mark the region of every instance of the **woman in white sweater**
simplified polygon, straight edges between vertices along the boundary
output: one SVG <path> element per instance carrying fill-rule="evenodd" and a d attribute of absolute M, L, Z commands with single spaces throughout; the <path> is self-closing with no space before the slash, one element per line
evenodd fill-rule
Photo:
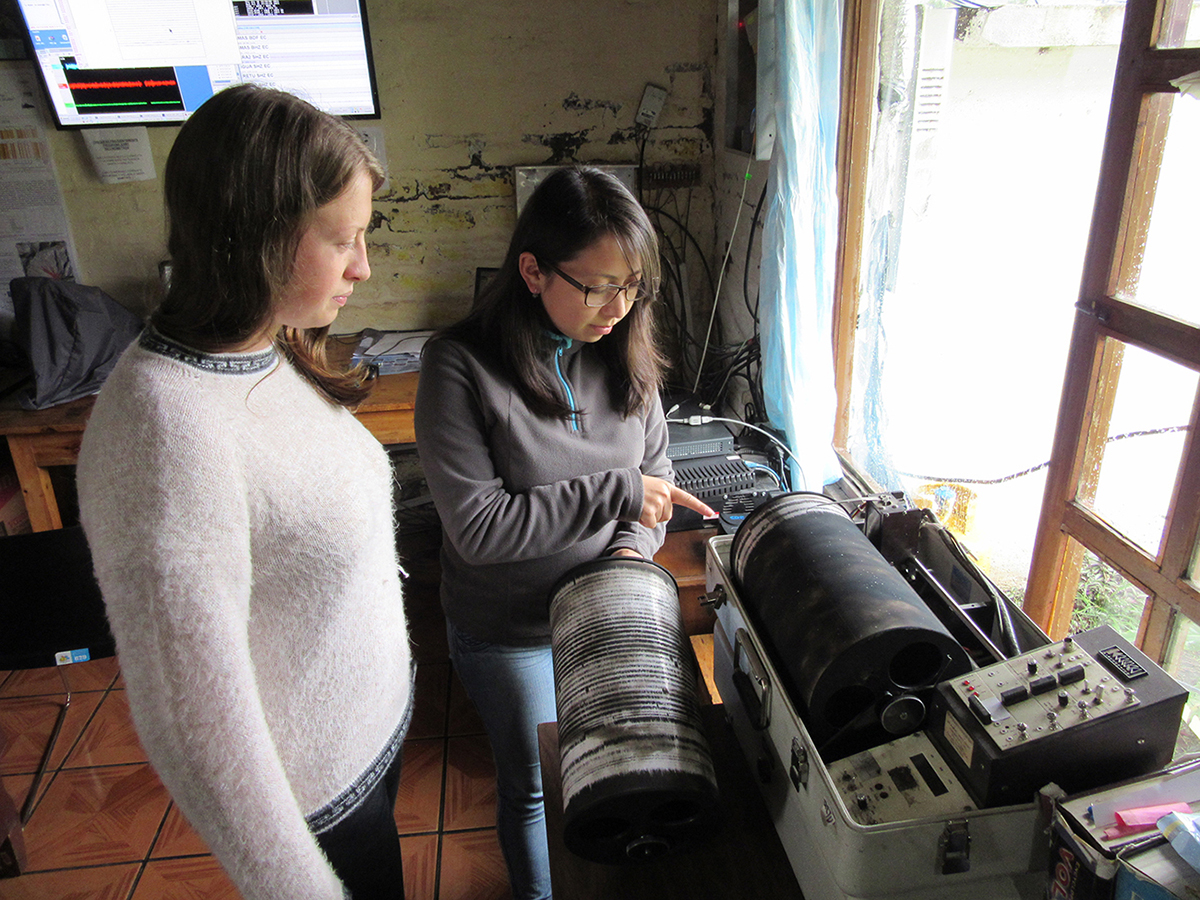
<path fill-rule="evenodd" d="M 364 241 L 383 170 L 348 125 L 285 93 L 243 85 L 225 90 L 204 104 L 180 130 L 164 172 L 172 275 L 164 302 L 105 383 L 85 434 L 78 470 L 81 517 L 91 546 L 139 736 L 167 788 L 247 900 L 403 898 L 402 864 L 393 816 L 403 741 L 411 711 L 412 669 L 392 525 L 391 472 L 386 453 L 348 409 L 364 398 L 370 386 L 361 372 L 341 373 L 325 363 L 324 335 L 357 284 L 370 276 Z"/>

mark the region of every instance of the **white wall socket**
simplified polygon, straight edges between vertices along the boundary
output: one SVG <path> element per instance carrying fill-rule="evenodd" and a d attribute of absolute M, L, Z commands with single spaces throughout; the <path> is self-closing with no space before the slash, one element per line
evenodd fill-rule
<path fill-rule="evenodd" d="M 666 89 L 654 84 L 647 84 L 644 90 L 640 107 L 635 120 L 637 124 L 646 128 L 653 127 L 664 105 L 667 94 Z"/>

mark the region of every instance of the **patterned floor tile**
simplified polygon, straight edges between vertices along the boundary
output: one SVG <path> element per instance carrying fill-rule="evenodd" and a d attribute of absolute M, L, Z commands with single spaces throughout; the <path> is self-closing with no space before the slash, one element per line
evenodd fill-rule
<path fill-rule="evenodd" d="M 436 895 L 439 835 L 433 834 L 403 837 L 401 841 L 401 849 L 403 857 L 405 892 L 405 900 L 435 900 Z"/>
<path fill-rule="evenodd" d="M 166 791 L 150 766 L 143 764 L 91 769 L 65 770 L 59 773 L 47 789 L 24 830 L 31 870 L 37 870 L 106 864 L 145 859 L 170 802 Z"/>
<path fill-rule="evenodd" d="M 235 900 L 238 895 L 202 841 L 178 811 L 150 767 L 132 729 L 122 680 L 114 661 L 95 661 L 72 667 L 73 702 L 32 818 L 25 831 L 31 871 L 17 879 L 0 880 L 1 900 Z M 417 705 L 405 752 L 396 816 L 405 862 L 407 900 L 501 900 L 510 896 L 494 829 L 494 773 L 489 746 L 477 716 L 442 651 L 419 664 Z M 0 782 L 20 806 L 45 746 L 63 692 L 55 671 L 0 673 L 0 728 L 9 744 L 0 758 Z M 430 594 L 419 601 L 430 635 L 445 634 L 435 596 Z M 151 856 L 140 878 L 137 863 Z M 464 830 L 441 835 L 438 827 Z M 454 736 L 446 740 L 447 721 Z"/>
<path fill-rule="evenodd" d="M 7 792 L 15 807 L 19 812 L 26 801 L 27 795 L 33 780 L 32 774 L 0 777 L 0 788 Z M 43 780 L 38 789 L 39 795 L 44 795 L 46 789 L 50 782 L 52 776 L 48 775 Z M 0 891 L 0 897 L 4 896 Z"/>
<path fill-rule="evenodd" d="M 8 679 L 0 678 L 0 698 L 53 694 L 61 696 L 64 692 L 61 674 L 66 674 L 71 692 L 100 691 L 110 688 L 120 669 L 116 658 L 109 657 L 71 665 L 61 670 L 57 667 L 51 667 L 14 671 Z"/>
<path fill-rule="evenodd" d="M 448 830 L 495 827 L 495 770 L 489 743 L 484 735 L 448 738 L 443 828 Z"/>
<path fill-rule="evenodd" d="M 447 833 L 443 835 L 438 900 L 510 900 L 511 894 L 506 869 L 494 828 L 477 831 Z"/>
<path fill-rule="evenodd" d="M 119 865 L 41 873 L 33 872 L 14 878 L 0 881 L 0 896 L 6 900 L 126 900 L 137 876 L 139 865 L 134 864 Z"/>
<path fill-rule="evenodd" d="M 148 861 L 131 900 L 240 900 L 240 894 L 212 855 L 194 858 L 163 860 Z"/>
<path fill-rule="evenodd" d="M 151 854 L 151 858 L 204 855 L 211 854 L 208 846 L 187 821 L 176 804 L 172 803 L 157 837 Z"/>
<path fill-rule="evenodd" d="M 441 819 L 441 800 L 444 756 L 444 741 L 440 738 L 405 742 L 400 786 L 395 807 L 395 819 L 400 835 L 438 831 Z"/>
<path fill-rule="evenodd" d="M 44 752 L 61 706 L 61 698 L 51 696 L 41 696 L 6 699 L 0 700 L 0 731 L 4 732 L 0 745 L 6 745 L 0 760 L 0 774 L 35 772 Z M 72 693 L 71 704 L 51 757 L 50 768 L 56 768 L 67 755 L 103 698 L 103 693 Z"/>
<path fill-rule="evenodd" d="M 130 714 L 127 693 L 122 689 L 107 694 L 85 732 L 62 764 L 64 768 L 72 768 L 146 762 L 147 756 L 135 732 Z"/>

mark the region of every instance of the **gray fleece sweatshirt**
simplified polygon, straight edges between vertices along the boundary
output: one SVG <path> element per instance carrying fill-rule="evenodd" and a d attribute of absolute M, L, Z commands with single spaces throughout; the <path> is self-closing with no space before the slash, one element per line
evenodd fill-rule
<path fill-rule="evenodd" d="M 547 602 L 556 580 L 575 565 L 627 547 L 650 559 L 662 544 L 665 528 L 648 529 L 637 523 L 643 500 L 641 473 L 674 480 L 667 455 L 667 427 L 658 397 L 642 414 L 627 418 L 612 407 L 602 365 L 591 346 L 559 336 L 545 363 L 579 415 L 566 421 L 532 415 L 511 382 L 477 358 L 467 346 L 448 338 L 430 342 L 424 351 L 415 410 L 416 437 L 421 463 L 443 527 L 441 600 L 445 613 L 457 628 L 480 640 L 519 646 L 548 644 L 550 636 Z"/>

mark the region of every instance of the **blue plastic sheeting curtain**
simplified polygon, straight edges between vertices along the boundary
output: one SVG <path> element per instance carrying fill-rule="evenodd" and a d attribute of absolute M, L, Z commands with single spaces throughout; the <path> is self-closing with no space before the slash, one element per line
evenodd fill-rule
<path fill-rule="evenodd" d="M 836 410 L 832 345 L 832 322 L 837 234 L 836 155 L 840 78 L 841 7 L 837 0 L 763 0 L 759 7 L 760 23 L 756 156 L 770 161 L 759 286 L 764 392 L 768 421 L 783 432 L 795 458 L 791 460 L 793 489 L 819 490 L 842 475 L 832 444 Z"/>

